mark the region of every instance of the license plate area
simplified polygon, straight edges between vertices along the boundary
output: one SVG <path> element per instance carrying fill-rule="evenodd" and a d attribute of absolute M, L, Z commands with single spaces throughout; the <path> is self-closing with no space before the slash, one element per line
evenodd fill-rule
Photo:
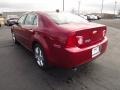
<path fill-rule="evenodd" d="M 93 58 L 99 55 L 100 53 L 100 46 L 96 46 L 98 47 L 94 47 L 92 50 L 92 58 Z"/>

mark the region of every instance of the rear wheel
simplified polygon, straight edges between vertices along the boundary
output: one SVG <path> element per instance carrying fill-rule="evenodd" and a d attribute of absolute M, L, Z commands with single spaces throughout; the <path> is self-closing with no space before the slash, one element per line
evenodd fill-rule
<path fill-rule="evenodd" d="M 46 69 L 48 66 L 46 61 L 45 58 L 43 50 L 40 46 L 41 45 L 36 44 L 34 47 L 34 57 L 38 66 L 43 69 Z"/>

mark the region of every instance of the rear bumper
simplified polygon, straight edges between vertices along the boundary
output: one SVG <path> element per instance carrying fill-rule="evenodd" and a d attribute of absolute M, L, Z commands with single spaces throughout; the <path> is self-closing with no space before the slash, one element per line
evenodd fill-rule
<path fill-rule="evenodd" d="M 66 48 L 63 50 L 61 50 L 57 51 L 55 57 L 56 55 L 55 60 L 55 64 L 54 62 L 55 66 L 65 68 L 72 68 L 77 67 L 83 64 L 87 63 L 91 61 L 97 57 L 104 53 L 107 47 L 108 40 L 106 36 L 103 41 L 96 44 L 92 46 L 85 48 L 79 49 L 81 48 L 76 47 L 72 48 Z M 101 47 L 100 54 L 93 58 L 92 57 L 92 49 L 97 46 L 100 46 Z"/>

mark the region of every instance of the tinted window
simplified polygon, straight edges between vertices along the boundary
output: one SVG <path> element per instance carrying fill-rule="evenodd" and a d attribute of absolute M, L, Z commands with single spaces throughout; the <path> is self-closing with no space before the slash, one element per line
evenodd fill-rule
<path fill-rule="evenodd" d="M 18 21 L 19 24 L 24 24 L 24 21 L 26 17 L 26 15 L 23 15 Z"/>
<path fill-rule="evenodd" d="M 35 18 L 35 15 L 33 14 L 28 14 L 25 21 L 25 25 L 33 25 L 33 22 Z"/>

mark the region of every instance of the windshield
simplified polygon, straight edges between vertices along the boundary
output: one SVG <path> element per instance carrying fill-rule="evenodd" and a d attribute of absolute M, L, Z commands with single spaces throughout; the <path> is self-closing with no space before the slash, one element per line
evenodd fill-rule
<path fill-rule="evenodd" d="M 74 23 L 87 23 L 88 21 L 81 17 L 70 13 L 48 13 L 48 14 L 57 24 L 61 24 Z"/>

